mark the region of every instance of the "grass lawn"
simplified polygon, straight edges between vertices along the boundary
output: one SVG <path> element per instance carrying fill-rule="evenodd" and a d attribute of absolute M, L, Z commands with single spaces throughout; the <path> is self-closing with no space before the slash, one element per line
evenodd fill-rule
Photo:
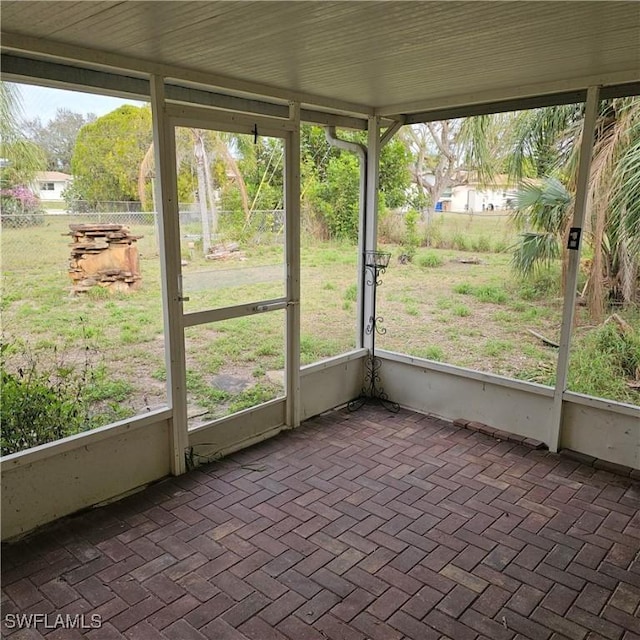
<path fill-rule="evenodd" d="M 400 264 L 396 258 L 403 252 L 396 243 L 383 246 L 394 254 L 379 291 L 379 310 L 388 333 L 378 339 L 378 347 L 513 377 L 552 383 L 557 350 L 542 343 L 529 329 L 557 341 L 563 305 L 555 278 L 524 284 L 512 278 L 508 253 L 501 252 L 514 238 L 505 218 L 442 214 L 436 220 L 439 240 L 433 238 L 433 248 L 420 249 L 410 264 Z M 135 293 L 111 295 L 98 287 L 81 296 L 73 296 L 67 271 L 70 238 L 66 236 L 70 217 L 48 215 L 43 226 L 2 231 L 3 341 L 11 345 L 5 353 L 8 370 L 15 370 L 31 358 L 45 367 L 57 364 L 79 368 L 88 359 L 94 371 L 90 394 L 103 423 L 158 407 L 166 403 L 164 347 L 159 257 L 153 225 L 131 225 L 132 234 L 144 236 L 138 243 L 143 280 L 141 289 Z M 192 425 L 281 395 L 284 360 L 284 310 L 186 329 L 189 411 Z M 352 245 L 304 240 L 302 252 L 302 364 L 307 364 L 354 348 L 357 249 Z M 242 246 L 241 259 L 207 262 L 185 243 L 183 274 L 190 300 L 185 309 L 191 311 L 283 296 L 283 245 Z M 617 397 L 613 389 L 610 398 L 627 400 L 636 396 Z M 475 256 L 480 263 L 460 262 Z"/>

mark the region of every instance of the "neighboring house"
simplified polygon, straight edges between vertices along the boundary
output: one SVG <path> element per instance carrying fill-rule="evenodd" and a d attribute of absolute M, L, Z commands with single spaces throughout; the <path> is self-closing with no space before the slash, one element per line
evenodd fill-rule
<path fill-rule="evenodd" d="M 485 211 L 504 211 L 512 208 L 516 193 L 516 187 L 508 182 L 507 175 L 498 175 L 493 186 L 484 185 L 472 179 L 464 179 L 445 191 L 438 204 L 436 210 L 475 213 Z"/>
<path fill-rule="evenodd" d="M 43 201 L 58 201 L 63 200 L 63 192 L 71 183 L 74 178 L 70 175 L 65 173 L 54 171 L 37 172 L 35 181 L 36 185 L 35 192 Z"/>

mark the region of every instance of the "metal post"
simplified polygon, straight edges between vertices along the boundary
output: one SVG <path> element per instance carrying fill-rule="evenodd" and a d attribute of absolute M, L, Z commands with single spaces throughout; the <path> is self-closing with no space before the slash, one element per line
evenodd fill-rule
<path fill-rule="evenodd" d="M 580 152 L 573 220 L 569 241 L 569 260 L 565 292 L 560 342 L 550 431 L 548 444 L 550 451 L 555 452 L 559 449 L 561 435 L 563 395 L 566 389 L 570 350 L 576 299 L 581 247 L 581 236 L 585 221 L 590 168 L 596 121 L 598 116 L 599 86 L 593 86 L 588 88 Z"/>
<path fill-rule="evenodd" d="M 300 425 L 300 104 L 292 101 L 289 106 L 290 110 L 290 119 L 294 125 L 293 131 L 289 133 L 286 139 L 285 181 L 285 233 L 287 274 L 286 357 L 285 375 L 287 396 L 286 405 L 286 424 L 290 429 Z"/>
<path fill-rule="evenodd" d="M 186 363 L 185 358 L 182 297 L 180 278 L 181 271 L 179 223 L 176 183 L 175 136 L 165 111 L 164 77 L 152 75 L 151 80 L 151 100 L 153 119 L 153 133 L 156 174 L 159 178 L 155 183 L 159 191 L 157 199 L 158 207 L 162 286 L 168 402 L 172 410 L 170 430 L 171 472 L 178 476 L 186 471 L 185 452 L 188 446 L 186 389 Z"/>

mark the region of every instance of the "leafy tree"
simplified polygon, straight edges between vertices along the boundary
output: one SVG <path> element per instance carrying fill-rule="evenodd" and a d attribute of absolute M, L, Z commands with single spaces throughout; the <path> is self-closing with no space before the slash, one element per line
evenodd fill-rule
<path fill-rule="evenodd" d="M 319 126 L 307 124 L 302 124 L 300 133 L 301 147 L 301 160 L 302 164 L 307 166 L 309 173 L 313 175 L 322 182 L 326 179 L 327 168 L 329 160 L 340 155 L 340 150 L 332 145 L 327 141 L 324 129 Z M 359 142 L 365 142 L 362 138 Z"/>
<path fill-rule="evenodd" d="M 137 107 L 130 105 L 123 105 L 112 112 L 82 127 L 78 135 L 72 158 L 71 165 L 74 176 L 74 189 L 88 202 L 108 201 L 133 201 L 138 199 L 138 185 L 139 169 L 152 141 L 151 111 L 149 106 Z"/>
<path fill-rule="evenodd" d="M 400 135 L 410 154 L 411 160 L 409 165 L 412 181 L 415 185 L 417 193 L 413 203 L 427 217 L 447 189 L 456 183 L 472 175 L 487 185 L 491 183 L 500 166 L 500 157 L 496 155 L 496 142 L 500 135 L 501 120 L 499 116 L 492 120 L 481 116 L 472 118 L 437 121 L 411 125 L 403 128 Z"/>
<path fill-rule="evenodd" d="M 380 178 L 379 182 L 380 190 L 384 197 L 384 204 L 391 209 L 398 209 L 407 203 L 407 193 L 411 179 L 409 167 L 411 156 L 406 147 L 400 139 L 394 138 L 383 147 L 380 160 Z"/>
<path fill-rule="evenodd" d="M 589 277 L 588 296 L 590 310 L 597 319 L 602 313 L 605 305 L 609 302 L 626 305 L 638 302 L 640 267 L 640 98 L 635 97 L 602 102 L 600 111 L 589 184 L 589 200 L 591 204 L 591 241 L 593 249 L 592 269 Z M 572 183 L 577 171 L 576 147 L 567 164 Z"/>
<path fill-rule="evenodd" d="M 64 108 L 58 108 L 54 118 L 44 125 L 39 117 L 25 122 L 24 128 L 29 139 L 43 149 L 46 155 L 48 169 L 70 173 L 72 157 L 77 136 L 83 126 L 96 120 L 96 116 L 92 114 L 83 115 Z"/>
<path fill-rule="evenodd" d="M 505 158 L 504 166 L 508 174 L 516 181 L 528 178 L 543 178 L 550 175 L 554 175 L 567 160 L 567 155 L 574 146 L 571 138 L 567 139 L 566 134 L 571 125 L 580 121 L 584 115 L 584 104 L 560 105 L 556 107 L 527 110 L 489 118 L 496 122 L 500 117 L 500 125 L 504 134 L 501 141 L 503 145 L 502 152 Z"/>
<path fill-rule="evenodd" d="M 327 142 L 323 128 L 305 124 L 301 129 L 302 205 L 309 226 L 317 234 L 324 232 L 330 236 L 356 240 L 358 231 L 359 197 L 359 163 L 356 154 L 332 146 Z M 380 162 L 380 210 L 384 211 L 385 207 L 397 208 L 405 205 L 411 176 L 408 167 L 409 154 L 403 142 L 394 138 L 382 148 Z M 342 139 L 360 143 L 366 143 L 366 133 L 357 131 L 340 131 Z"/>
<path fill-rule="evenodd" d="M 331 236 L 355 241 L 357 239 L 359 222 L 359 162 L 355 153 L 343 152 L 329 160 L 326 173 L 326 180 L 319 193 L 321 200 L 319 204 L 322 213 Z"/>

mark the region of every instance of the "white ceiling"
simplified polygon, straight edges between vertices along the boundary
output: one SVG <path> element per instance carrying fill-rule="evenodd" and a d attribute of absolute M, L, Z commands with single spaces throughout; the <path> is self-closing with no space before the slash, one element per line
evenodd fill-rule
<path fill-rule="evenodd" d="M 385 114 L 418 110 L 423 105 L 453 104 L 451 97 L 504 99 L 528 94 L 583 87 L 592 82 L 610 84 L 640 80 L 640 3 L 611 1 L 411 2 L 337 2 L 327 1 L 285 2 L 231 2 L 209 1 L 107 2 L 79 1 L 38 2 L 2 0 L 1 22 L 10 49 L 19 49 L 22 35 L 122 55 L 144 62 L 165 64 L 228 78 L 231 89 L 236 79 L 260 84 L 258 94 L 273 89 L 273 96 L 305 94 L 308 103 L 329 104 L 331 100 L 377 108 Z M 30 39 L 24 49 L 35 48 Z M 225 84 L 217 77 L 215 85 Z"/>

